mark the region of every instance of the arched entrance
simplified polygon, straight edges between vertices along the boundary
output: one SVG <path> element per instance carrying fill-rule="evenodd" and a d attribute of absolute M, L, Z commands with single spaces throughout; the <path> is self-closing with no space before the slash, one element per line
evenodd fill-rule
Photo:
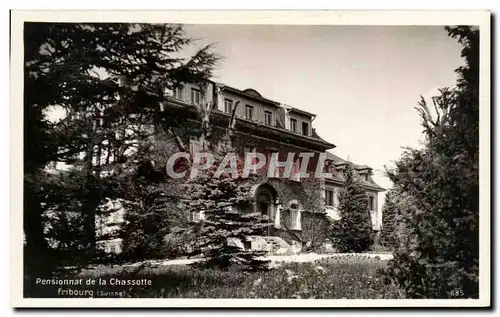
<path fill-rule="evenodd" d="M 274 187 L 266 183 L 259 185 L 255 189 L 254 200 L 255 198 L 254 207 L 254 211 L 268 216 L 270 224 L 274 224 L 276 227 L 276 223 L 279 223 L 279 217 L 277 213 L 278 198 L 277 192 Z M 267 230 L 267 234 L 270 235 L 272 226 L 269 226 Z"/>
<path fill-rule="evenodd" d="M 269 190 L 265 188 L 260 188 L 257 193 L 255 201 L 256 201 L 257 206 L 258 210 L 260 213 L 270 215 L 271 206 L 275 203 L 275 198 L 272 192 Z"/>

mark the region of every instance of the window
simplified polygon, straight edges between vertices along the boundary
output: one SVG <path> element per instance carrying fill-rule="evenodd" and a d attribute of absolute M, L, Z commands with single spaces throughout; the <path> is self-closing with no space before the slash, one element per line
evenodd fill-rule
<path fill-rule="evenodd" d="M 375 197 L 370 195 L 369 197 L 368 195 L 369 203 L 369 207 L 370 211 L 374 211 L 375 209 Z"/>
<path fill-rule="evenodd" d="M 205 219 L 203 211 L 194 211 L 192 212 L 191 213 L 191 221 L 194 222 L 199 222 Z"/>
<path fill-rule="evenodd" d="M 244 158 L 246 161 L 247 157 L 247 153 L 255 153 L 252 155 L 255 155 L 256 151 L 256 147 L 251 148 L 245 147 L 244 150 Z M 252 170 L 251 168 L 250 173 L 254 174 L 257 173 L 257 168 L 256 170 L 257 164 L 257 158 L 255 157 L 253 157 L 251 162 L 253 165 Z"/>
<path fill-rule="evenodd" d="M 309 136 L 309 124 L 306 122 L 302 122 L 302 134 L 306 136 Z"/>
<path fill-rule="evenodd" d="M 224 112 L 227 113 L 231 114 L 233 110 L 233 101 L 229 99 L 225 99 L 224 104 Z"/>
<path fill-rule="evenodd" d="M 200 152 L 201 150 L 201 145 L 199 140 L 197 137 L 193 137 L 193 135 L 190 140 L 190 153 L 193 157 L 195 155 L 193 154 Z"/>
<path fill-rule="evenodd" d="M 328 206 L 334 206 L 334 191 L 331 189 L 326 189 L 325 192 L 325 205 Z"/>
<path fill-rule="evenodd" d="M 266 154 L 265 169 L 266 174 L 270 172 L 269 171 L 271 168 L 271 161 L 273 153 L 277 153 L 278 157 L 277 161 L 281 161 L 279 159 L 279 149 L 275 148 L 268 148 Z M 279 178 L 280 176 L 280 169 L 279 167 L 275 167 L 273 173 L 270 177 L 275 178 Z"/>
<path fill-rule="evenodd" d="M 181 100 L 184 100 L 183 88 L 185 88 L 181 85 L 179 85 L 175 87 L 174 92 L 174 98 Z"/>
<path fill-rule="evenodd" d="M 265 111 L 265 123 L 266 125 L 270 125 L 271 127 L 272 123 L 272 112 L 270 111 Z"/>
<path fill-rule="evenodd" d="M 297 203 L 294 202 L 290 204 L 290 229 L 295 230 L 301 230 L 301 221 L 300 216 L 301 218 L 299 206 Z"/>
<path fill-rule="evenodd" d="M 119 223 L 120 221 L 120 217 L 121 219 L 119 212 L 114 212 L 112 216 L 112 222 L 115 223 Z"/>
<path fill-rule="evenodd" d="M 201 94 L 200 96 L 200 91 L 198 89 L 192 88 L 191 91 L 191 103 L 196 104 L 200 104 Z"/>
<path fill-rule="evenodd" d="M 245 105 L 245 118 L 249 120 L 252 120 L 253 118 L 253 106 L 249 105 Z"/>
<path fill-rule="evenodd" d="M 193 211 L 191 214 L 191 220 L 194 222 L 199 222 L 201 220 L 200 213 L 196 211 Z"/>
<path fill-rule="evenodd" d="M 300 158 L 296 157 L 294 161 L 292 166 L 291 175 L 291 179 L 294 181 L 300 182 L 300 167 L 301 163 L 300 162 Z"/>
<path fill-rule="evenodd" d="M 292 132 L 296 132 L 297 130 L 297 120 L 292 118 L 290 120 L 290 129 Z"/>

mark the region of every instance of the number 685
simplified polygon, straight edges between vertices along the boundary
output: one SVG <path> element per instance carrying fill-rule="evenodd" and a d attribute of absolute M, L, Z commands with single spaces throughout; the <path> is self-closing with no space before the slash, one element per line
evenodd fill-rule
<path fill-rule="evenodd" d="M 464 293 L 462 289 L 453 289 L 455 290 L 451 290 L 450 295 L 453 297 L 460 297 L 464 295 Z"/>

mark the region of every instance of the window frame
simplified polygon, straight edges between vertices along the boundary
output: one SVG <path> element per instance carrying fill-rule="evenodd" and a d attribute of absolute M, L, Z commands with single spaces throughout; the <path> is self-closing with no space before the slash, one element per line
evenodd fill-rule
<path fill-rule="evenodd" d="M 254 107 L 251 105 L 246 104 L 245 107 L 245 119 L 249 120 L 253 120 L 254 111 Z M 250 114 L 250 116 L 247 115 Z"/>
<path fill-rule="evenodd" d="M 189 151 L 192 157 L 194 157 L 195 154 L 201 152 L 201 145 L 200 141 L 197 137 L 193 136 L 190 137 L 189 146 Z"/>
<path fill-rule="evenodd" d="M 301 124 L 302 126 L 302 135 L 307 136 L 309 136 L 309 132 L 310 128 L 309 126 L 309 122 L 304 121 L 303 120 Z M 304 125 L 306 125 L 307 129 L 308 130 L 304 131 Z"/>
<path fill-rule="evenodd" d="M 191 211 L 190 214 L 190 218 L 191 222 L 197 223 L 205 220 L 205 214 L 203 210 L 199 211 Z"/>
<path fill-rule="evenodd" d="M 194 104 L 199 105 L 201 102 L 201 91 L 199 89 L 195 88 L 191 88 L 191 103 Z M 194 97 L 197 96 L 197 103 Z"/>
<path fill-rule="evenodd" d="M 368 194 L 368 205 L 369 211 L 374 212 L 376 211 L 375 196 L 371 194 Z"/>
<path fill-rule="evenodd" d="M 272 116 L 273 118 L 272 113 L 273 115 L 272 111 L 266 110 L 264 112 L 264 123 L 267 125 L 272 126 Z M 269 117 L 269 121 L 268 123 L 268 119 Z"/>
<path fill-rule="evenodd" d="M 174 88 L 174 98 L 180 100 L 184 100 L 184 85 L 176 85 Z M 180 96 L 178 93 L 180 90 Z"/>
<path fill-rule="evenodd" d="M 326 188 L 325 191 L 325 206 L 330 207 L 335 207 L 335 190 L 331 188 Z M 329 199 L 330 198 L 330 204 L 331 203 L 330 205 L 328 201 Z M 331 198 L 330 196 L 329 198 L 329 193 L 331 194 Z"/>
<path fill-rule="evenodd" d="M 118 211 L 114 211 L 116 212 L 113 212 L 112 218 L 112 222 L 116 224 L 120 223 L 120 215 Z"/>
<path fill-rule="evenodd" d="M 299 231 L 302 230 L 301 225 L 301 208 L 299 203 L 295 200 L 289 202 L 290 220 L 290 229 Z M 296 207 L 294 208 L 291 206 L 295 205 Z"/>
<path fill-rule="evenodd" d="M 231 114 L 234 108 L 234 104 L 233 100 L 226 98 L 224 100 L 224 112 L 228 114 Z M 229 112 L 228 109 L 228 103 L 230 106 Z"/>
<path fill-rule="evenodd" d="M 293 118 L 290 118 L 290 131 L 291 131 L 296 133 L 297 131 L 297 119 Z"/>

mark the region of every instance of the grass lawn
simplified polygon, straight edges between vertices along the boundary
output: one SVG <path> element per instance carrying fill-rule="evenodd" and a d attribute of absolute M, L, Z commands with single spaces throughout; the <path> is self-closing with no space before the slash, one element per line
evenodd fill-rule
<path fill-rule="evenodd" d="M 225 271 L 212 269 L 201 269 L 186 265 L 149 267 L 103 266 L 91 269 L 85 269 L 76 274 L 67 273 L 59 279 L 82 279 L 83 286 L 36 285 L 30 293 L 35 297 L 132 297 L 155 298 L 161 297 L 172 298 L 316 298 L 320 299 L 361 298 L 400 298 L 398 290 L 393 286 L 384 284 L 378 273 L 387 263 L 386 261 L 359 256 L 323 259 L 312 263 L 284 263 L 270 271 L 250 273 L 239 271 L 235 269 Z M 83 293 L 69 295 L 61 290 L 78 290 Z M 95 285 L 85 285 L 88 281 L 94 281 Z M 143 285 L 115 285 L 133 283 Z"/>

